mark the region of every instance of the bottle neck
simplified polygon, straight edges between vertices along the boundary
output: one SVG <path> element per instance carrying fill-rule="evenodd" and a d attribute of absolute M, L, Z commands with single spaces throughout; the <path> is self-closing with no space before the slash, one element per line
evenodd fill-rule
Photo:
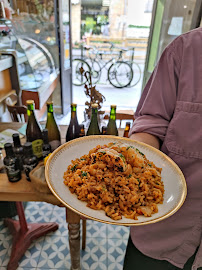
<path fill-rule="evenodd" d="M 71 106 L 71 118 L 75 118 L 76 116 L 77 107 L 75 106 Z"/>
<path fill-rule="evenodd" d="M 33 115 L 35 116 L 34 113 L 34 104 L 28 104 L 27 109 L 27 114 L 29 118 L 32 114 Z"/>
<path fill-rule="evenodd" d="M 116 108 L 111 108 L 110 115 L 110 119 L 115 121 L 116 119 Z"/>
<path fill-rule="evenodd" d="M 7 157 L 11 157 L 15 155 L 14 154 L 12 147 L 7 147 L 9 148 L 5 148 L 6 155 Z"/>
<path fill-rule="evenodd" d="M 98 112 L 97 108 L 92 108 L 92 113 L 91 120 L 94 120 L 94 118 L 97 122 L 97 116 Z"/>
<path fill-rule="evenodd" d="M 19 137 L 15 137 L 14 136 L 13 141 L 15 147 L 20 147 L 21 145 L 20 138 Z"/>
<path fill-rule="evenodd" d="M 48 135 L 48 133 L 44 132 L 42 132 L 42 136 L 44 144 L 49 144 Z"/>
<path fill-rule="evenodd" d="M 47 104 L 47 112 L 49 113 L 53 113 L 53 104 Z"/>
<path fill-rule="evenodd" d="M 53 108 L 53 104 L 48 104 L 47 107 L 47 120 L 50 119 L 54 119 L 54 113 Z"/>

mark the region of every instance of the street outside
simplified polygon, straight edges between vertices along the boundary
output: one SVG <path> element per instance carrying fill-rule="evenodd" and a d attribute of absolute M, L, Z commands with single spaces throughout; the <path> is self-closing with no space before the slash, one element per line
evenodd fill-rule
<path fill-rule="evenodd" d="M 100 82 L 96 84 L 96 88 L 101 94 L 105 96 L 106 100 L 103 104 L 102 109 L 105 110 L 109 110 L 111 104 L 116 104 L 117 106 L 117 110 L 135 110 L 137 106 L 141 93 L 143 76 L 144 68 L 144 60 L 140 59 L 136 60 L 136 61 L 139 65 L 141 69 L 141 78 L 139 82 L 134 87 L 116 88 L 111 85 L 107 79 L 107 70 L 103 68 L 101 77 Z M 84 120 L 83 112 L 85 108 L 85 103 L 88 99 L 85 94 L 84 91 L 84 85 L 80 86 L 77 86 L 73 85 L 73 102 L 77 103 L 78 107 L 78 115 L 80 122 Z M 79 52 L 74 52 L 74 58 L 79 56 Z"/>

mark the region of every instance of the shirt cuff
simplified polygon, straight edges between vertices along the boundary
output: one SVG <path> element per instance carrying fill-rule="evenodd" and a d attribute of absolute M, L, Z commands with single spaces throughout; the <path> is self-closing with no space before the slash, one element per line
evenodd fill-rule
<path fill-rule="evenodd" d="M 141 132 L 148 133 L 157 137 L 163 142 L 165 138 L 166 133 L 169 122 L 165 119 L 156 116 L 148 115 L 144 115 L 137 118 L 136 118 L 131 129 L 130 128 L 129 136 L 130 136 L 135 133 L 139 133 Z"/>

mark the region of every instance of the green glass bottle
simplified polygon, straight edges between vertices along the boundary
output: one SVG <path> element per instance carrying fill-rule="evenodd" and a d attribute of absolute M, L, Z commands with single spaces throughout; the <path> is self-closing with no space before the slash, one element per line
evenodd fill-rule
<path fill-rule="evenodd" d="M 37 120 L 34 112 L 35 108 L 34 101 L 32 100 L 27 100 L 26 102 L 27 106 L 28 124 L 27 122 L 26 134 L 27 142 L 31 142 L 32 144 L 33 151 L 34 155 L 36 155 L 39 160 L 42 160 L 43 158 L 43 153 L 42 149 L 43 145 L 42 134 L 41 129 Z"/>
<path fill-rule="evenodd" d="M 48 137 L 49 143 L 51 146 L 51 150 L 54 151 L 57 147 L 61 145 L 61 138 L 60 131 L 57 124 L 54 116 L 53 103 L 52 101 L 46 103 L 47 105 L 47 114 L 46 129 L 48 129 Z"/>
<path fill-rule="evenodd" d="M 87 136 L 92 135 L 101 135 L 101 134 L 98 122 L 98 104 L 94 103 L 96 104 L 92 104 L 91 122 L 90 123 L 89 127 L 86 134 Z"/>
<path fill-rule="evenodd" d="M 110 116 L 109 121 L 107 127 L 106 135 L 113 135 L 118 136 L 118 130 L 116 124 L 116 105 L 111 105 Z"/>
<path fill-rule="evenodd" d="M 76 138 L 80 137 L 80 128 L 77 118 L 77 104 L 73 103 L 71 105 L 71 117 L 69 125 L 67 130 L 66 137 L 66 142 L 67 142 Z"/>

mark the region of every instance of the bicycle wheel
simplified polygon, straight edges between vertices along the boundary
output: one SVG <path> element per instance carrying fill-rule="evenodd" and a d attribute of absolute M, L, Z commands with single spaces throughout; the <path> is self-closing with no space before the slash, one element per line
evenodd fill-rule
<path fill-rule="evenodd" d="M 128 86 L 129 87 L 133 87 L 140 81 L 141 77 L 141 69 L 139 65 L 140 64 L 135 63 L 137 62 L 132 62 L 132 64 L 131 68 L 132 66 L 133 74 L 133 78 L 131 82 Z M 131 64 L 130 62 L 129 62 L 128 63 L 130 66 Z"/>
<path fill-rule="evenodd" d="M 101 68 L 99 62 L 96 60 L 88 58 L 85 59 L 85 60 L 89 65 L 91 69 L 92 83 L 95 84 L 100 80 L 101 74 Z"/>
<path fill-rule="evenodd" d="M 89 71 L 89 73 L 91 69 L 88 63 L 85 61 L 81 59 L 74 59 L 72 62 L 72 74 L 73 84 L 77 86 L 80 86 L 86 83 L 87 79 L 85 78 L 84 74 L 81 74 L 80 71 L 81 66 L 84 70 L 85 71 Z"/>
<path fill-rule="evenodd" d="M 109 81 L 114 87 L 119 88 L 127 87 L 130 83 L 132 80 L 133 76 L 133 72 L 131 67 L 128 63 L 120 61 L 115 62 L 117 63 L 112 64 L 108 70 L 108 79 Z"/>

